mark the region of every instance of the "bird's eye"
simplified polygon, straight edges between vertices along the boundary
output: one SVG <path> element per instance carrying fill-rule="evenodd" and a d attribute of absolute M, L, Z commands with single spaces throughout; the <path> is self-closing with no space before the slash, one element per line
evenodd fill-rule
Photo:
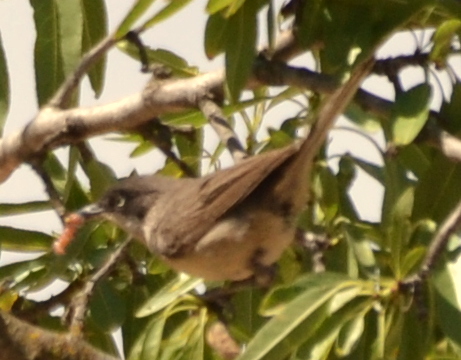
<path fill-rule="evenodd" d="M 113 211 L 121 209 L 125 206 L 126 202 L 126 198 L 124 195 L 116 193 L 112 194 L 106 198 L 106 204 L 108 210 L 109 208 L 112 212 Z"/>
<path fill-rule="evenodd" d="M 120 196 L 116 199 L 116 203 L 114 204 L 116 208 L 121 208 L 125 205 L 126 201 L 126 200 L 124 196 Z"/>

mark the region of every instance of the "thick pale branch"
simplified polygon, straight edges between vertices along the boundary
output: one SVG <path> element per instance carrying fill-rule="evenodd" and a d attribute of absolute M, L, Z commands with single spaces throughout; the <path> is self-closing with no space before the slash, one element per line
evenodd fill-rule
<path fill-rule="evenodd" d="M 211 94 L 222 96 L 225 72 L 221 70 L 200 75 L 194 78 L 157 80 L 151 81 L 142 92 L 109 104 L 88 108 L 77 108 L 64 110 L 53 107 L 43 108 L 32 122 L 23 129 L 0 140 L 0 182 L 4 181 L 22 162 L 28 161 L 39 153 L 95 136 L 111 132 L 128 131 L 148 122 L 154 117 L 190 109 L 199 109 L 201 101 Z M 280 62 L 260 60 L 254 70 L 254 75 L 247 84 L 250 89 L 262 84 L 276 86 L 294 86 L 322 93 L 332 93 L 338 84 L 331 77 L 302 68 L 292 67 Z M 451 158 L 461 162 L 461 142 L 436 126 L 426 127 L 425 138 Z M 356 103 L 367 111 L 382 118 L 388 118 L 393 103 L 363 90 L 359 90 L 354 99 Z M 432 117 L 436 118 L 438 114 L 432 113 Z"/>
<path fill-rule="evenodd" d="M 40 360 L 44 359 L 53 360 L 118 360 L 115 357 L 105 354 L 89 345 L 81 339 L 49 331 L 43 329 L 29 324 L 16 318 L 7 312 L 0 311 L 0 360 Z"/>

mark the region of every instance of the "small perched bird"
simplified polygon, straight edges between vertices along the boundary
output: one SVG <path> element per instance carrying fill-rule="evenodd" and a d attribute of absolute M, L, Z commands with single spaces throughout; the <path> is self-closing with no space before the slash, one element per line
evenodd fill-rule
<path fill-rule="evenodd" d="M 173 268 L 209 280 L 242 280 L 255 275 L 277 261 L 284 250 L 293 240 L 295 236 L 297 217 L 305 206 L 308 196 L 310 171 L 315 156 L 335 118 L 342 113 L 371 67 L 370 61 L 359 66 L 346 83 L 333 93 L 320 109 L 317 120 L 306 139 L 299 145 L 292 145 L 248 158 L 231 167 L 200 178 L 189 178 L 177 179 L 154 175 L 134 177 L 121 181 L 109 189 L 98 202 L 85 207 L 68 218 L 63 238 L 55 244 L 55 251 L 63 253 L 67 243 L 81 224 L 88 219 L 99 216 L 113 222 L 144 243 L 152 253 L 157 254 Z"/>

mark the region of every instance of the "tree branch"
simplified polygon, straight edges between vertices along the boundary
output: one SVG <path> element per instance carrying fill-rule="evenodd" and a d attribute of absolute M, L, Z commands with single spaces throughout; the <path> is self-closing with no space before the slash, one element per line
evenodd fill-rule
<path fill-rule="evenodd" d="M 104 353 L 94 348 L 81 339 L 53 332 L 34 326 L 23 321 L 6 312 L 0 310 L 0 360 L 41 360 L 45 359 L 50 360 L 119 360 L 110 355 Z"/>
<path fill-rule="evenodd" d="M 240 142 L 237 135 L 231 127 L 221 109 L 216 103 L 208 99 L 199 100 L 199 107 L 208 120 L 210 124 L 218 135 L 221 140 L 231 153 L 234 162 L 237 162 L 249 156 Z"/>
<path fill-rule="evenodd" d="M 211 94 L 218 96 L 222 95 L 225 78 L 223 69 L 186 79 L 168 79 L 151 81 L 141 93 L 132 95 L 113 103 L 89 108 L 60 109 L 48 106 L 42 109 L 34 120 L 22 129 L 0 140 L 0 182 L 4 181 L 22 162 L 27 161 L 38 153 L 83 140 L 87 138 L 111 132 L 129 131 L 149 121 L 154 117 L 192 109 L 199 109 L 201 101 Z M 302 68 L 289 66 L 281 62 L 259 59 L 254 69 L 254 74 L 248 83 L 248 88 L 253 88 L 259 85 L 284 86 L 295 86 L 317 92 L 331 94 L 337 86 L 337 82 L 332 77 Z M 461 162 L 461 141 L 434 125 L 425 127 L 425 139 L 438 148 L 447 156 Z M 358 90 L 354 101 L 365 110 L 382 118 L 388 118 L 393 103 L 363 90 Z M 431 112 L 431 117 L 438 118 L 438 113 Z M 403 59 L 397 59 L 401 63 Z"/>

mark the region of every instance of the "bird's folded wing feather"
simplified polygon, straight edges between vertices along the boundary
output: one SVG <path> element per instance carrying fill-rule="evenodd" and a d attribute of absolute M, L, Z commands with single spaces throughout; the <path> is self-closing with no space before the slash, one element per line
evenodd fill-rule
<path fill-rule="evenodd" d="M 233 167 L 222 170 L 193 182 L 183 183 L 188 189 L 181 189 L 181 193 L 184 193 L 184 198 L 181 204 L 181 209 L 172 209 L 166 204 L 162 215 L 175 214 L 174 218 L 160 220 L 153 236 L 168 244 L 158 244 L 158 251 L 165 250 L 164 256 L 179 256 L 191 248 L 209 231 L 216 221 L 235 205 L 241 202 L 270 174 L 299 151 L 296 145 L 283 148 L 258 155 L 245 160 Z"/>

